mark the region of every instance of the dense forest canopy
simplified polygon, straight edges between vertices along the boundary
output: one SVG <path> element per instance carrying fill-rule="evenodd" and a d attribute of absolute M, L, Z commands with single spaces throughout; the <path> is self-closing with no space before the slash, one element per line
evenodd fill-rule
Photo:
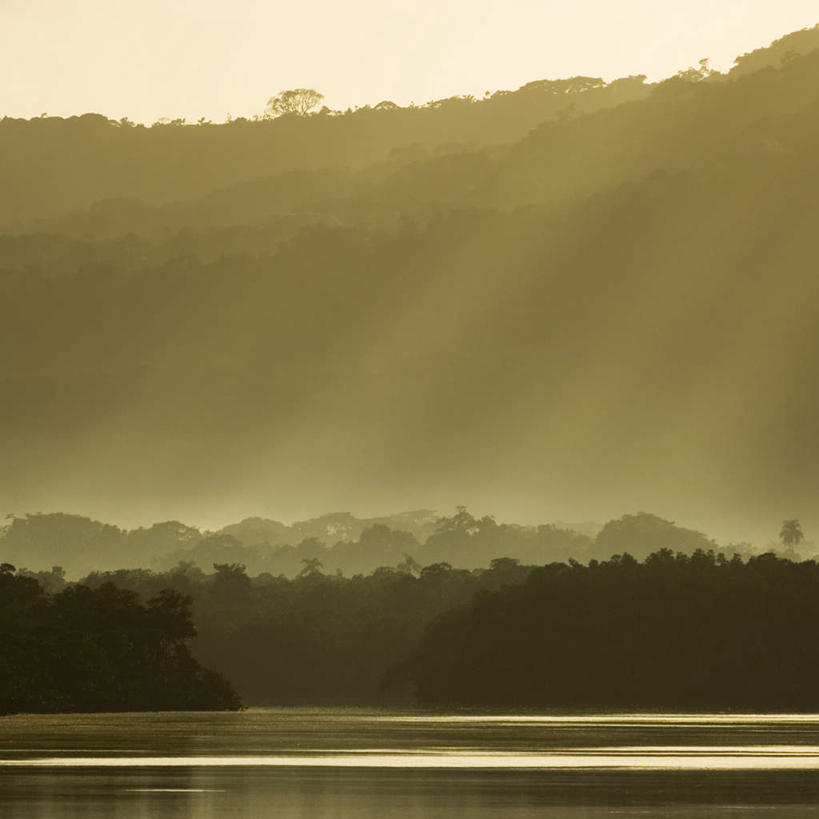
<path fill-rule="evenodd" d="M 819 567 L 815 561 L 795 563 L 766 554 L 746 562 L 700 551 L 689 557 L 663 549 L 640 563 L 629 555 L 619 555 L 604 563 L 543 566 L 530 572 L 524 583 L 477 595 L 472 604 L 437 619 L 399 673 L 414 682 L 421 703 L 534 705 L 633 708 L 815 711 L 819 702 L 819 661 L 813 631 L 819 603 Z"/>
<path fill-rule="evenodd" d="M 203 531 L 173 520 L 129 530 L 80 516 L 60 513 L 36 514 L 10 518 L 0 530 L 0 558 L 37 574 L 50 589 L 55 575 L 73 580 L 92 571 L 107 571 L 128 566 L 168 570 L 183 564 L 207 571 L 215 564 L 243 564 L 250 572 L 295 577 L 317 561 L 325 573 L 348 575 L 366 574 L 384 567 L 426 566 L 443 562 L 464 570 L 487 569 L 494 559 L 512 559 L 530 565 L 569 560 L 603 560 L 625 551 L 640 559 L 664 547 L 687 555 L 699 550 L 747 556 L 775 551 L 794 559 L 811 556 L 817 551 L 814 542 L 805 536 L 800 520 L 784 521 L 777 544 L 773 537 L 759 544 L 718 542 L 703 533 L 647 513 L 627 514 L 602 525 L 545 523 L 536 525 L 497 522 L 491 515 L 475 516 L 464 506 L 448 516 L 440 516 L 425 510 L 363 520 L 347 513 L 334 513 L 288 525 L 272 520 L 252 517 L 215 531 Z"/>
<path fill-rule="evenodd" d="M 95 116 L 0 121 L 0 298 L 7 307 L 0 328 L 0 444 L 4 465 L 0 486 L 4 513 L 60 508 L 140 523 L 175 516 L 198 522 L 262 515 L 304 519 L 325 509 L 449 508 L 463 499 L 512 519 L 609 519 L 624 509 L 650 508 L 667 518 L 698 520 L 722 537 L 763 538 L 772 520 L 801 517 L 810 531 L 819 525 L 813 497 L 819 462 L 804 455 L 819 447 L 815 249 L 819 171 L 819 29 L 809 29 L 745 56 L 724 76 L 701 66 L 657 84 L 636 76 L 609 83 L 586 77 L 532 84 L 484 99 L 455 98 L 413 108 L 390 106 L 216 124 L 165 123 L 148 128 Z"/>
<path fill-rule="evenodd" d="M 303 188 L 304 175 L 326 176 L 334 171 L 359 170 L 386 162 L 400 166 L 429 152 L 459 152 L 515 142 L 545 120 L 563 119 L 645 97 L 650 92 L 644 77 L 627 78 L 608 84 L 597 78 L 578 77 L 566 80 L 533 82 L 513 92 L 498 92 L 487 98 L 458 97 L 433 101 L 421 107 L 403 108 L 383 102 L 344 113 L 324 109 L 314 117 L 299 116 L 295 110 L 270 119 L 234 119 L 227 123 L 156 122 L 151 128 L 125 120 L 117 122 L 98 114 L 25 120 L 6 118 L 0 121 L 0 226 L 29 230 L 38 226 L 41 219 L 67 216 L 71 211 L 97 206 L 88 222 L 101 226 L 112 218 L 104 212 L 124 200 L 138 220 L 139 206 L 188 203 L 194 209 L 202 196 L 205 224 L 232 224 L 233 218 L 226 202 L 214 201 L 212 194 L 235 185 L 287 175 L 301 183 L 282 192 L 280 180 L 271 185 L 264 202 L 243 201 L 244 218 L 259 219 L 272 204 L 290 212 L 296 196 L 301 206 L 313 207 L 327 194 L 320 188 Z M 161 226 L 176 226 L 172 213 L 155 217 Z M 122 232 L 140 232 L 140 221 L 121 225 Z M 241 200 L 254 193 L 240 189 L 234 193 Z"/>
<path fill-rule="evenodd" d="M 107 584 L 67 586 L 47 595 L 38 580 L 15 571 L 15 567 L 4 562 L 0 566 L 0 715 L 15 712 L 130 711 L 239 709 L 241 700 L 223 676 L 202 666 L 190 654 L 188 643 L 196 634 L 191 620 L 190 599 L 166 587 L 141 602 L 136 593 Z"/>
<path fill-rule="evenodd" d="M 813 635 L 819 597 L 819 567 L 815 561 L 795 562 L 768 553 L 747 559 L 698 548 L 688 555 L 663 548 L 640 561 L 626 552 L 586 564 L 572 560 L 530 566 L 510 558 L 495 558 L 487 568 L 469 571 L 441 562 L 421 567 L 415 560 L 350 577 L 324 573 L 319 561 L 306 560 L 298 578 L 248 573 L 242 564 L 217 563 L 206 572 L 188 562 L 166 571 L 128 570 L 92 573 L 78 584 L 66 584 L 59 572 L 0 574 L 1 663 L 0 710 L 54 710 L 54 702 L 87 709 L 124 707 L 126 697 L 139 708 L 174 702 L 176 707 L 232 707 L 237 701 L 220 676 L 192 672 L 196 661 L 226 676 L 249 705 L 417 702 L 438 705 L 708 709 L 816 711 L 819 659 Z M 191 602 L 196 632 L 192 661 L 179 642 L 192 634 L 184 600 Z M 172 632 L 156 657 L 155 641 L 163 624 Z M 111 690 L 104 685 L 104 675 L 128 675 Z"/>

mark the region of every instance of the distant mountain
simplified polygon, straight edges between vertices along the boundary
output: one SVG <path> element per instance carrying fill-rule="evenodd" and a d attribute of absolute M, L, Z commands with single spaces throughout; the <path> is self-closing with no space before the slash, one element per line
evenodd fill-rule
<path fill-rule="evenodd" d="M 56 590 L 85 574 L 128 569 L 176 569 L 181 565 L 209 572 L 215 564 L 243 564 L 251 575 L 265 574 L 295 576 L 304 571 L 306 562 L 317 561 L 319 570 L 326 573 L 367 574 L 383 567 L 418 573 L 424 567 L 444 563 L 466 570 L 486 568 L 499 559 L 530 565 L 577 560 L 605 560 L 615 554 L 629 553 L 638 558 L 664 548 L 685 554 L 721 549 L 716 542 L 701 533 L 646 513 L 624 516 L 595 529 L 596 535 L 553 523 L 529 526 L 497 522 L 490 516 L 475 518 L 462 506 L 452 516 L 441 516 L 426 509 L 366 519 L 347 513 L 332 513 L 290 525 L 261 518 L 249 518 L 211 533 L 172 520 L 129 531 L 82 516 L 57 513 L 14 516 L 0 532 L 0 561 L 37 574 L 39 581 Z M 754 551 L 747 545 L 739 549 L 747 555 Z M 813 544 L 803 544 L 810 552 Z"/>
<path fill-rule="evenodd" d="M 544 508 L 574 519 L 605 519 L 613 508 L 651 508 L 668 518 L 704 520 L 711 531 L 751 533 L 759 541 L 785 518 L 800 517 L 808 532 L 819 528 L 813 488 L 819 483 L 819 430 L 819 317 L 814 226 L 819 218 L 819 53 L 813 28 L 746 57 L 725 77 L 697 68 L 651 86 L 638 77 L 606 85 L 593 78 L 537 83 L 487 101 L 447 100 L 419 109 L 391 108 L 215 126 L 138 128 L 97 118 L 0 122 L 0 222 L 18 224 L 0 236 L 0 300 L 9 307 L 0 323 L 0 447 L 4 464 L 0 485 L 6 508 L 84 508 L 113 518 L 124 504 L 143 517 L 207 519 L 220 509 L 305 508 L 355 509 L 472 504 L 535 520 Z M 239 554 L 227 546 L 316 538 L 317 544 L 359 537 L 374 522 L 339 515 L 290 527 L 254 519 L 220 535 L 219 554 Z M 420 542 L 428 524 L 410 519 L 399 526 Z M 121 543 L 106 529 L 88 542 Z"/>
<path fill-rule="evenodd" d="M 627 78 L 608 85 L 598 78 L 577 77 L 564 80 L 532 82 L 515 91 L 500 91 L 481 100 L 459 96 L 404 108 L 383 103 L 346 112 L 327 111 L 310 117 L 291 115 L 268 121 L 237 119 L 225 124 L 184 124 L 180 121 L 146 127 L 125 120 L 117 122 L 93 113 L 68 118 L 48 117 L 30 120 L 0 119 L 0 224 L 17 228 L 36 220 L 95 205 L 96 221 L 109 222 L 106 211 L 126 205 L 136 218 L 162 222 L 162 210 L 151 216 L 144 206 L 206 197 L 211 190 L 226 188 L 262 177 L 319 169 L 361 168 L 379 162 L 410 157 L 428 150 L 461 150 L 467 146 L 480 149 L 515 141 L 546 119 L 564 119 L 644 97 L 649 92 L 643 77 Z"/>
<path fill-rule="evenodd" d="M 288 526 L 280 522 L 260 517 L 250 517 L 236 523 L 228 525 L 219 530 L 219 534 L 229 535 L 244 545 L 252 546 L 264 544 L 277 544 L 287 542 L 287 538 L 292 529 Z"/>

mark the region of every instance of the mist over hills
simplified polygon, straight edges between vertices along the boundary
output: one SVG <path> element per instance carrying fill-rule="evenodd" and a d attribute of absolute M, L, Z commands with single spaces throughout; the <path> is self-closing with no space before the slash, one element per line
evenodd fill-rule
<path fill-rule="evenodd" d="M 150 206 L 204 198 L 192 205 L 206 222 L 233 223 L 232 205 L 240 210 L 239 223 L 259 217 L 253 207 L 311 207 L 340 186 L 351 172 L 385 162 L 400 165 L 424 155 L 425 151 L 459 152 L 516 142 L 543 121 L 569 118 L 647 96 L 645 77 L 626 78 L 606 85 L 600 78 L 577 77 L 566 80 L 533 82 L 513 92 L 499 91 L 479 101 L 468 95 L 433 101 L 422 107 L 400 107 L 388 101 L 346 112 L 329 111 L 308 117 L 293 114 L 269 120 L 234 119 L 227 124 L 159 122 L 148 128 L 126 120 L 117 122 L 95 113 L 64 119 L 53 116 L 30 120 L 4 119 L 0 124 L 0 139 L 5 159 L 0 161 L 0 225 L 25 226 L 34 220 L 60 216 L 75 209 L 93 207 L 90 229 L 107 218 L 105 212 L 124 198 L 133 215 Z M 263 192 L 265 201 L 253 200 L 259 186 L 242 184 L 264 178 L 276 181 Z M 159 213 L 157 222 L 174 226 L 173 216 Z M 140 224 L 125 224 L 124 232 L 139 232 Z"/>
<path fill-rule="evenodd" d="M 332 513 L 288 525 L 278 521 L 256 517 L 230 524 L 213 532 L 172 520 L 130 530 L 82 516 L 62 513 L 33 514 L 9 517 L 0 529 L 0 556 L 8 562 L 36 571 L 48 570 L 57 565 L 74 578 L 98 570 L 111 570 L 126 567 L 169 567 L 188 562 L 210 570 L 214 562 L 243 563 L 255 572 L 275 568 L 277 573 L 296 574 L 302 569 L 302 557 L 316 557 L 330 547 L 340 546 L 335 554 L 342 555 L 337 566 L 352 570 L 342 545 L 364 540 L 370 554 L 363 559 L 363 570 L 368 571 L 405 560 L 401 547 L 415 551 L 436 529 L 439 516 L 428 509 L 366 519 L 346 513 Z M 279 567 L 269 565 L 274 556 L 278 556 Z"/>
<path fill-rule="evenodd" d="M 298 577 L 315 573 L 350 577 L 396 571 L 413 575 L 437 567 L 479 573 L 496 564 L 537 565 L 571 562 L 605 561 L 620 554 L 641 560 L 662 549 L 682 555 L 697 553 L 746 558 L 776 552 L 793 561 L 814 555 L 817 546 L 801 532 L 796 547 L 767 540 L 757 544 L 718 542 L 704 533 L 648 513 L 627 514 L 602 524 L 544 523 L 533 525 L 496 521 L 493 516 L 475 516 L 465 507 L 459 507 L 449 516 L 422 510 L 365 519 L 346 513 L 333 513 L 290 524 L 257 517 L 235 522 L 213 532 L 172 520 L 130 530 L 83 516 L 57 513 L 10 516 L 0 531 L 0 560 L 37 576 L 47 589 L 87 576 L 117 580 L 134 572 L 148 576 L 158 572 L 209 572 L 220 565 L 261 577 Z"/>
<path fill-rule="evenodd" d="M 745 56 L 727 76 L 699 67 L 652 86 L 638 76 L 607 84 L 593 78 L 537 83 L 481 101 L 455 98 L 418 109 L 390 107 L 214 125 L 137 127 L 95 116 L 0 123 L 0 296 L 6 308 L 0 328 L 2 509 L 71 509 L 120 520 L 240 518 L 273 508 L 290 520 L 330 508 L 448 508 L 461 501 L 520 520 L 613 518 L 625 509 L 651 508 L 667 518 L 703 521 L 710 531 L 750 537 L 792 516 L 819 527 L 814 498 L 819 471 L 816 225 L 819 218 L 819 29 L 810 29 Z"/>

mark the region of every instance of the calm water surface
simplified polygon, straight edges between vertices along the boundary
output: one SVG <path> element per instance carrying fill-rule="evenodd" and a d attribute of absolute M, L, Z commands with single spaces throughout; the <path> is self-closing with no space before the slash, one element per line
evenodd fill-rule
<path fill-rule="evenodd" d="M 0 718 L 0 816 L 8 819 L 66 817 L 125 819 L 247 817 L 353 817 L 357 819 L 413 819 L 423 817 L 565 817 L 581 819 L 609 816 L 725 817 L 819 817 L 819 715 L 601 715 L 565 716 L 447 714 L 346 709 L 252 709 L 238 714 L 176 713 L 140 715 L 18 716 Z"/>

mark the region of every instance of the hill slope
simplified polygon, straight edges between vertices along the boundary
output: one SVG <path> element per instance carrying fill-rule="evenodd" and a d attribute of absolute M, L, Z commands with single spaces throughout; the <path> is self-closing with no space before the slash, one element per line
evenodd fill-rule
<path fill-rule="evenodd" d="M 3 124 L 2 129 L 55 128 L 66 147 L 60 173 L 93 173 L 82 194 L 63 197 L 56 183 L 53 207 L 38 194 L 32 158 L 21 164 L 16 184 L 26 202 L 5 191 L 7 214 L 51 219 L 0 237 L 0 296 L 9 308 L 0 329 L 3 369 L 0 444 L 6 466 L 0 485 L 8 509 L 78 508 L 127 516 L 203 518 L 214 504 L 245 515 L 261 509 L 344 508 L 447 507 L 465 500 L 508 516 L 604 518 L 623 508 L 650 507 L 664 515 L 702 520 L 718 533 L 801 515 L 810 528 L 819 463 L 804 454 L 819 449 L 815 248 L 819 170 L 819 51 L 720 79 L 685 75 L 650 88 L 635 80 L 624 104 L 553 117 L 532 130 L 479 140 L 470 148 L 429 144 L 396 152 L 397 140 L 381 139 L 378 151 L 352 123 L 380 116 L 434 118 L 436 110 L 214 127 L 214 134 L 245 133 L 253 140 L 292 133 L 293 145 L 345 134 L 333 171 L 320 147 L 293 162 L 285 149 L 267 164 L 241 140 L 231 143 L 247 167 L 193 148 L 188 129 L 133 131 L 140 148 L 102 153 L 80 127 L 71 142 L 64 123 Z M 102 205 L 70 217 L 59 213 L 113 194 L 146 196 L 146 202 Z M 169 165 L 174 139 L 185 153 L 186 185 Z M 465 124 L 486 103 L 461 104 Z M 612 85 L 575 94 L 613 94 Z"/>

